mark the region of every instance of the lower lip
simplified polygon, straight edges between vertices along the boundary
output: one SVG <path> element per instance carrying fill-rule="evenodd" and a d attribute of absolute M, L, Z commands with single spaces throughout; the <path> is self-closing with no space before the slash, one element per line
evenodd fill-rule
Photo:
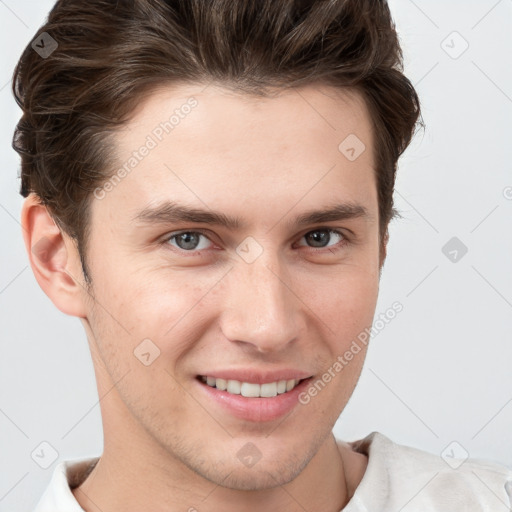
<path fill-rule="evenodd" d="M 226 391 L 222 391 L 203 382 L 197 377 L 196 381 L 200 388 L 209 398 L 219 404 L 232 415 L 240 419 L 255 422 L 263 422 L 275 420 L 283 416 L 288 413 L 299 403 L 298 398 L 300 394 L 309 384 L 312 377 L 302 381 L 292 390 L 288 392 L 276 395 L 275 397 L 255 398 L 245 397 L 241 395 L 230 394 Z"/>

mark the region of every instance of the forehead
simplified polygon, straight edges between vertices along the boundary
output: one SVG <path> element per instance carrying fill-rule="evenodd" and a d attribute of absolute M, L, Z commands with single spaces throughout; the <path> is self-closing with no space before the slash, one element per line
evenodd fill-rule
<path fill-rule="evenodd" d="M 314 143 L 328 134 L 334 143 L 343 136 L 356 132 L 368 147 L 373 145 L 370 113 L 360 91 L 349 88 L 336 88 L 320 84 L 290 89 L 270 89 L 267 96 L 252 95 L 225 88 L 220 85 L 181 84 L 170 86 L 161 86 L 141 98 L 124 130 L 118 134 L 118 142 L 132 144 L 137 142 L 130 135 L 140 135 L 141 131 L 154 134 L 155 139 L 167 135 L 172 131 L 175 136 L 188 136 L 192 131 L 197 138 L 205 133 L 216 147 L 224 142 L 228 144 L 235 141 L 246 142 L 246 136 L 279 134 L 278 141 L 302 141 L 304 137 Z M 173 142 L 168 137 L 167 144 Z"/>
<path fill-rule="evenodd" d="M 217 85 L 182 84 L 156 89 L 141 101 L 128 123 L 115 136 L 117 169 L 124 169 L 121 180 L 116 179 L 102 207 L 120 208 L 114 203 L 121 201 L 131 218 L 143 208 L 160 201 L 177 200 L 193 205 L 224 210 L 227 205 L 234 215 L 240 216 L 240 206 L 245 206 L 248 215 L 263 214 L 262 199 L 268 207 L 268 212 L 287 209 L 300 202 L 305 210 L 318 206 L 318 200 L 331 203 L 358 198 L 370 210 L 376 201 L 372 123 L 364 100 L 357 91 L 319 85 L 279 91 L 266 98 L 234 92 Z"/>

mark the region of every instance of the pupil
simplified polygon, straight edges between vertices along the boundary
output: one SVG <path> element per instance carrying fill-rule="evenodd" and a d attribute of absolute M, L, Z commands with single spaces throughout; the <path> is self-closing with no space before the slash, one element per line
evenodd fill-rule
<path fill-rule="evenodd" d="M 329 234 L 327 231 L 315 231 L 311 233 L 308 236 L 314 245 L 318 243 L 316 242 L 320 242 L 320 245 L 316 245 L 318 248 L 318 246 L 322 247 L 328 242 Z M 326 242 L 323 245 L 322 242 Z"/>
<path fill-rule="evenodd" d="M 178 234 L 177 242 L 181 249 L 194 249 L 197 245 L 198 241 L 198 237 L 197 234 L 192 234 L 194 233 L 186 232 L 188 233 L 183 233 L 179 235 Z M 185 245 L 184 247 L 183 245 L 183 241 Z M 191 242 L 192 239 L 192 244 Z"/>

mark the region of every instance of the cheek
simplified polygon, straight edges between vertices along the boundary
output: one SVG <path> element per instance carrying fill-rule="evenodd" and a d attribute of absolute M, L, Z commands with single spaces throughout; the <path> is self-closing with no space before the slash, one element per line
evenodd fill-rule
<path fill-rule="evenodd" d="M 145 271 L 130 271 L 124 276 L 111 272 L 105 276 L 100 292 L 97 296 L 97 302 L 104 307 L 95 307 L 101 318 L 101 322 L 108 330 L 103 329 L 102 342 L 111 346 L 111 350 L 124 359 L 133 357 L 133 351 L 145 340 L 150 340 L 157 347 L 154 351 L 165 357 L 155 360 L 159 367 L 164 359 L 168 362 L 176 360 L 194 345 L 194 341 L 200 337 L 203 324 L 199 316 L 204 313 L 204 308 L 198 307 L 208 288 L 197 284 L 191 285 L 191 276 L 184 273 L 167 271 L 151 272 Z"/>
<path fill-rule="evenodd" d="M 327 275 L 313 277 L 305 275 L 297 278 L 295 290 L 299 290 L 297 294 L 314 314 L 324 325 L 326 334 L 338 338 L 346 339 L 350 334 L 356 334 L 372 322 L 378 294 L 378 278 L 376 273 L 368 271 L 364 267 L 352 265 L 340 269 Z"/>
<path fill-rule="evenodd" d="M 182 411 L 183 391 L 174 377 L 177 363 L 194 347 L 201 334 L 191 320 L 194 305 L 201 295 L 197 288 L 172 286 L 174 281 L 132 273 L 125 279 L 116 279 L 112 274 L 105 276 L 90 318 L 90 323 L 104 364 L 113 382 L 119 382 L 118 388 L 125 402 L 132 411 L 158 409 L 159 404 L 172 404 L 174 412 Z M 162 395 L 152 395 L 154 389 L 162 390 Z M 172 397 L 182 397 L 181 401 L 172 399 Z"/>

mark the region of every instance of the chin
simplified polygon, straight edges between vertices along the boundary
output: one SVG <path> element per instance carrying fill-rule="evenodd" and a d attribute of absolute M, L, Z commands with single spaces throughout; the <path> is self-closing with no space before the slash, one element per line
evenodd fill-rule
<path fill-rule="evenodd" d="M 243 491 L 259 491 L 279 487 L 288 483 L 294 479 L 300 471 L 296 472 L 289 468 L 285 473 L 277 471 L 271 469 L 267 470 L 263 467 L 259 468 L 235 469 L 223 480 L 217 483 L 221 486 L 229 489 Z"/>

